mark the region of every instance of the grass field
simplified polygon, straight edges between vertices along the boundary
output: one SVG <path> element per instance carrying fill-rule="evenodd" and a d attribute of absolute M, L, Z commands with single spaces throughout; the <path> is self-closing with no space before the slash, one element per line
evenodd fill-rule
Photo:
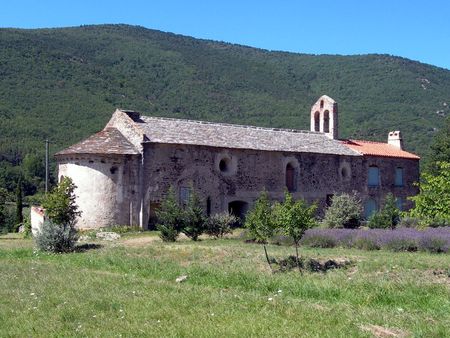
<path fill-rule="evenodd" d="M 302 254 L 314 258 L 345 258 L 353 261 L 354 265 L 348 268 L 321 273 L 308 272 L 301 275 L 297 271 L 271 274 L 265 261 L 262 248 L 256 244 L 246 244 L 237 239 L 191 241 L 183 240 L 173 244 L 163 244 L 154 233 L 128 235 L 115 242 L 101 242 L 101 247 L 64 255 L 52 255 L 34 252 L 32 241 L 9 235 L 0 237 L 0 337 L 61 337 L 65 336 L 104 337 L 155 336 L 161 337 L 199 336 L 259 336 L 372 337 L 407 336 L 450 337 L 450 255 L 419 253 L 394 253 L 386 251 L 365 251 L 345 249 L 301 249 Z M 292 247 L 269 246 L 269 254 L 279 258 L 292 254 Z M 176 277 L 187 274 L 189 279 L 182 283 L 175 283 Z"/>

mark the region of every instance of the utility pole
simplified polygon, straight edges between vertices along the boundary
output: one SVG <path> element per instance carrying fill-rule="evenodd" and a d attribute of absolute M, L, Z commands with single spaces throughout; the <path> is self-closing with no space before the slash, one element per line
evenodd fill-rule
<path fill-rule="evenodd" d="M 49 143 L 48 139 L 46 139 L 45 144 L 45 193 L 49 192 L 48 191 L 49 170 Z"/>

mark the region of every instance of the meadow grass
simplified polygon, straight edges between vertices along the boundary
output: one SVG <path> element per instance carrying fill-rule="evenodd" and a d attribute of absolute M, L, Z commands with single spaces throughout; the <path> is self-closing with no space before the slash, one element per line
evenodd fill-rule
<path fill-rule="evenodd" d="M 0 236 L 0 336 L 34 337 L 91 336 L 105 337 L 156 336 L 160 337 L 255 336 L 367 337 L 386 334 L 443 337 L 450 335 L 450 255 L 421 253 L 394 253 L 387 251 L 364 251 L 353 249 L 301 249 L 302 255 L 316 259 L 345 258 L 354 262 L 349 268 L 320 273 L 305 272 L 302 276 L 297 271 L 271 274 L 264 257 L 263 249 L 257 244 L 247 244 L 237 239 L 191 241 L 186 239 L 170 244 L 163 243 L 152 233 L 125 235 L 117 242 L 96 242 L 102 247 L 66 254 L 54 255 L 35 251 L 31 240 L 20 239 L 16 236 Z M 269 254 L 277 258 L 284 258 L 293 253 L 293 248 L 270 245 Z M 181 275 L 189 275 L 184 283 L 176 283 L 175 279 Z"/>

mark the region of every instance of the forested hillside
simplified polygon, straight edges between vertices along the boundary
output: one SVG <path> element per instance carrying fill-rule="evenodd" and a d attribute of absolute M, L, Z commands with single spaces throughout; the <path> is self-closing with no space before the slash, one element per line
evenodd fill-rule
<path fill-rule="evenodd" d="M 41 176 L 44 141 L 48 137 L 53 152 L 80 140 L 103 127 L 116 107 L 138 110 L 148 115 L 179 117 L 265 126 L 309 129 L 309 108 L 321 94 L 328 94 L 340 103 L 340 137 L 386 140 L 388 131 L 399 130 L 403 132 L 407 149 L 425 155 L 434 134 L 443 123 L 444 117 L 450 114 L 450 71 L 402 58 L 384 55 L 339 56 L 325 55 L 311 55 L 275 52 L 219 42 L 203 40 L 127 25 L 102 25 L 71 28 L 26 30 L 18 29 L 0 29 L 0 171 L 0 185 L 6 185 L 11 191 L 18 173 L 17 167 L 29 153 L 26 162 L 31 175 Z"/>

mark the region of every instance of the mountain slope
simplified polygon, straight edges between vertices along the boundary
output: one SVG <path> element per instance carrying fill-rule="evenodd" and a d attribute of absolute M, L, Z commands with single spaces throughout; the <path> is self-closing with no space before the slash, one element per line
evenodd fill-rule
<path fill-rule="evenodd" d="M 56 151 L 77 141 L 102 128 L 116 107 L 138 110 L 148 115 L 180 117 L 266 126 L 309 129 L 309 108 L 321 94 L 326 94 L 337 100 L 340 106 L 340 136 L 346 137 L 385 140 L 389 130 L 402 130 L 407 148 L 424 155 L 436 130 L 441 125 L 445 115 L 450 114 L 450 71 L 401 58 L 384 55 L 342 56 L 322 55 L 318 56 L 269 51 L 218 42 L 203 40 L 126 25 L 102 25 L 71 28 L 27 30 L 0 28 L 0 158 L 18 164 L 25 153 L 43 149 L 43 139 L 48 138 L 53 142 L 52 150 Z"/>

